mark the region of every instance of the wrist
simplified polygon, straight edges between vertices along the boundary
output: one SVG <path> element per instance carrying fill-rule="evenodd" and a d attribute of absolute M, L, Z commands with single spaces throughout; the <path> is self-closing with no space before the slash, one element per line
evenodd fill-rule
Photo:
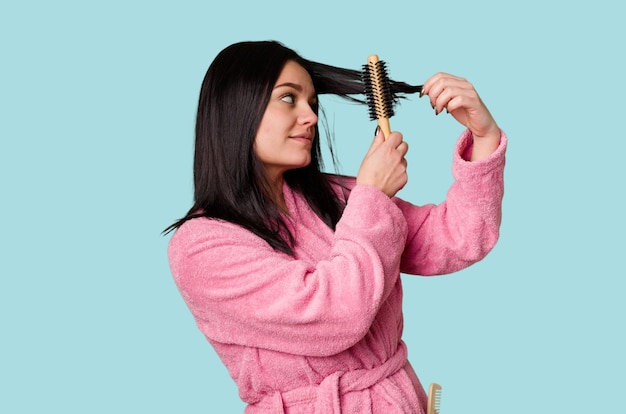
<path fill-rule="evenodd" d="M 483 135 L 479 135 L 473 134 L 473 140 L 472 151 L 470 161 L 478 161 L 491 155 L 500 145 L 501 133 L 500 128 L 496 125 Z"/>

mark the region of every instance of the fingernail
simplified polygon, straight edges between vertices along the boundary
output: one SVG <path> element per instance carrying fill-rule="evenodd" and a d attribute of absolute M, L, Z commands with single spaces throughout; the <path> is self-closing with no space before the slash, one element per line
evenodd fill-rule
<path fill-rule="evenodd" d="M 424 88 L 422 87 L 419 94 L 419 98 L 422 98 L 424 95 Z"/>
<path fill-rule="evenodd" d="M 440 112 L 439 112 L 437 108 L 434 108 L 435 112 L 435 115 L 439 115 Z"/>
<path fill-rule="evenodd" d="M 379 133 L 381 129 L 380 130 L 380 126 L 377 126 L 375 130 L 375 132 L 374 136 L 377 136 Z"/>

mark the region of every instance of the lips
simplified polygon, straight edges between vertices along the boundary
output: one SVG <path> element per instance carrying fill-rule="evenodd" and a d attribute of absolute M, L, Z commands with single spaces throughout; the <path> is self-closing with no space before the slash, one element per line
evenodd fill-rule
<path fill-rule="evenodd" d="M 313 141 L 313 135 L 308 133 L 301 133 L 303 134 L 298 134 L 290 136 L 290 138 L 294 139 L 298 139 L 310 141 Z"/>

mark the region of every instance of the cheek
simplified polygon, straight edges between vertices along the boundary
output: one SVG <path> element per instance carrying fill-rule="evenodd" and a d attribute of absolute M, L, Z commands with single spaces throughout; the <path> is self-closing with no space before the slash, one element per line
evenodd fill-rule
<path fill-rule="evenodd" d="M 259 133 L 267 133 L 271 131 L 276 129 L 277 125 L 277 121 L 280 115 L 278 111 L 274 108 L 271 101 L 266 108 L 258 129 Z"/>
<path fill-rule="evenodd" d="M 260 127 L 258 132 L 253 145 L 253 150 L 257 158 L 262 161 L 265 161 L 271 158 L 273 145 L 270 139 L 271 135 L 268 131 L 261 128 Z"/>
<path fill-rule="evenodd" d="M 258 128 L 254 143 L 255 147 L 261 149 L 264 147 L 271 146 L 274 139 L 275 141 L 276 131 L 277 133 L 275 123 L 271 122 L 264 118 L 260 124 Z"/>
<path fill-rule="evenodd" d="M 267 151 L 267 148 L 271 148 L 276 146 L 280 140 L 281 132 L 276 122 L 273 122 L 266 117 L 262 121 L 259 126 L 255 139 L 254 145 L 257 151 Z"/>

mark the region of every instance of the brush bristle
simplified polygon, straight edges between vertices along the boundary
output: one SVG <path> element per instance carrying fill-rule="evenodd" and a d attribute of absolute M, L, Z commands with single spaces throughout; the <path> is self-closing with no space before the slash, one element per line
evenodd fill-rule
<path fill-rule="evenodd" d="M 394 111 L 393 107 L 394 101 L 390 86 L 390 82 L 387 73 L 386 62 L 380 60 L 374 63 L 370 63 L 363 65 L 362 76 L 365 87 L 365 93 L 366 99 L 369 109 L 370 119 L 375 120 L 381 118 L 389 118 L 394 115 Z"/>
<path fill-rule="evenodd" d="M 434 396 L 435 400 L 434 405 L 434 414 L 440 414 L 441 397 L 442 395 L 441 389 L 437 389 L 439 390 L 436 390 Z"/>

